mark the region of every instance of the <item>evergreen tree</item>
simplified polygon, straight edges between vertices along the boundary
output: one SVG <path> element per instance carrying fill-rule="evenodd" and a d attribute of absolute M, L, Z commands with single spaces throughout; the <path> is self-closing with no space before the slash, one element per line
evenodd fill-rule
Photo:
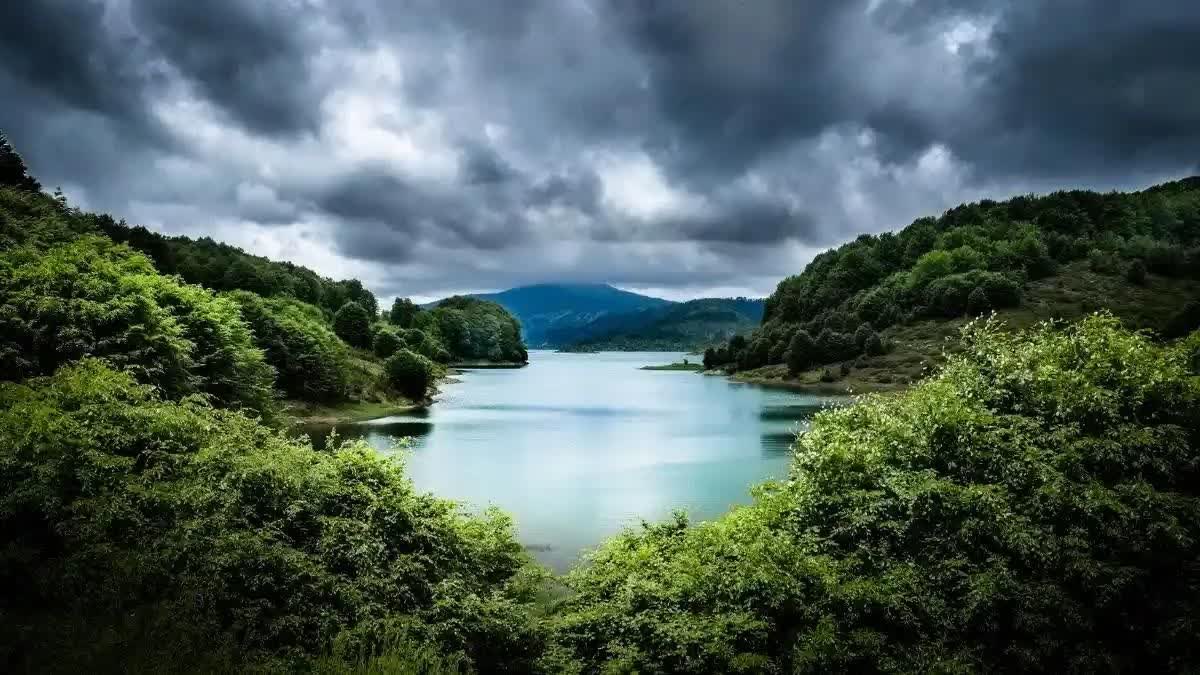
<path fill-rule="evenodd" d="M 797 330 L 792 337 L 786 354 L 786 358 L 789 374 L 794 375 L 806 369 L 814 360 L 814 342 L 810 334 L 804 330 Z"/>

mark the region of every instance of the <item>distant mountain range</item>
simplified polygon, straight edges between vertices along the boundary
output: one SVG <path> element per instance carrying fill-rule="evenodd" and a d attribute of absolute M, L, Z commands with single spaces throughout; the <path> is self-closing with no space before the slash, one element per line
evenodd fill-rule
<path fill-rule="evenodd" d="M 763 301 L 747 299 L 703 299 L 684 302 L 676 302 L 626 291 L 605 284 L 540 284 L 474 296 L 498 303 L 519 319 L 527 345 L 534 348 L 556 348 L 586 350 L 649 350 L 672 351 L 697 349 L 722 342 L 736 332 L 750 332 L 762 322 Z"/>

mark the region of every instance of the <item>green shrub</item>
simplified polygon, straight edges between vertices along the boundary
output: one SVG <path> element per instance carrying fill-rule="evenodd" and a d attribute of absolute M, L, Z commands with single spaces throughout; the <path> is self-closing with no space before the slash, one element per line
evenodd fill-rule
<path fill-rule="evenodd" d="M 753 503 L 712 522 L 689 526 L 685 518 L 628 531 L 605 544 L 567 578 L 573 593 L 552 621 L 557 648 L 582 662 L 584 672 L 961 672 L 1189 672 L 1200 667 L 1194 639 L 1200 625 L 1200 473 L 1195 456 L 1200 438 L 1200 381 L 1190 374 L 1186 347 L 1169 348 L 1125 330 L 1111 317 L 1092 317 L 1071 328 L 1047 327 L 1016 336 L 987 321 L 968 328 L 963 349 L 938 375 L 901 394 L 865 396 L 855 405 L 819 413 L 799 439 L 789 481 L 760 486 Z"/>
<path fill-rule="evenodd" d="M 207 653 L 233 653 L 241 671 L 266 658 L 293 672 L 304 658 L 330 651 L 336 642 L 374 651 L 402 624 L 438 653 L 463 653 L 469 665 L 481 671 L 527 672 L 543 644 L 525 604 L 534 575 L 506 517 L 492 511 L 474 518 L 452 503 L 416 492 L 398 464 L 362 443 L 336 443 L 326 452 L 266 428 L 237 413 L 215 410 L 197 400 L 163 401 L 128 375 L 89 359 L 60 369 L 52 379 L 0 386 L 0 528 L 6 544 L 0 551 L 0 656 L 12 672 L 126 670 L 132 653 L 152 652 L 158 663 L 152 672 L 204 670 Z"/>
<path fill-rule="evenodd" d="M 373 340 L 372 349 L 375 355 L 381 358 L 385 359 L 389 357 L 405 345 L 399 336 L 393 331 L 384 329 L 377 330 Z"/>
<path fill-rule="evenodd" d="M 333 320 L 334 332 L 349 345 L 362 349 L 370 349 L 372 338 L 371 323 L 373 318 L 363 306 L 353 300 L 343 304 L 334 315 Z"/>
<path fill-rule="evenodd" d="M 970 293 L 967 298 L 966 311 L 969 316 L 977 317 L 991 309 L 991 302 L 987 295 L 986 291 L 980 286 L 976 286 Z"/>
<path fill-rule="evenodd" d="M 385 361 L 385 370 L 390 386 L 405 396 L 415 401 L 421 401 L 425 399 L 429 388 L 433 383 L 435 367 L 432 361 L 427 358 L 408 349 L 400 349 Z"/>
<path fill-rule="evenodd" d="M 0 378 L 18 380 L 30 376 L 51 374 L 60 366 L 86 356 L 104 357 L 115 366 L 133 373 L 138 380 L 161 388 L 170 397 L 203 392 L 220 405 L 266 411 L 272 404 L 272 372 L 241 319 L 235 305 L 204 290 L 158 274 L 146 257 L 99 237 L 87 236 L 46 248 L 19 247 L 0 253 Z"/>

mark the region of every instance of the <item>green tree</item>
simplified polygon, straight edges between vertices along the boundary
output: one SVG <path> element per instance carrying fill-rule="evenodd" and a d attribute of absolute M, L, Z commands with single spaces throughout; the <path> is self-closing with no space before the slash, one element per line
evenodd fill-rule
<path fill-rule="evenodd" d="M 363 306 L 354 301 L 347 301 L 335 314 L 333 320 L 334 332 L 349 345 L 362 349 L 369 349 L 372 341 L 371 322 L 371 316 Z"/>
<path fill-rule="evenodd" d="M 422 401 L 426 399 L 428 389 L 433 383 L 435 367 L 431 360 L 408 349 L 400 349 L 385 361 L 385 371 L 390 385 L 397 391 L 408 398 L 415 401 Z"/>
<path fill-rule="evenodd" d="M 421 311 L 420 307 L 407 298 L 397 297 L 394 301 L 388 316 L 391 323 L 406 329 L 413 327 L 414 321 L 417 313 Z"/>
<path fill-rule="evenodd" d="M 28 171 L 23 159 L 10 144 L 6 136 L 0 131 L 0 186 L 10 186 L 20 190 L 40 192 L 41 188 L 40 184 Z"/>
<path fill-rule="evenodd" d="M 396 333 L 390 330 L 383 329 L 376 331 L 373 341 L 372 349 L 376 356 L 385 359 L 389 357 L 404 346 L 404 343 Z"/>
<path fill-rule="evenodd" d="M 991 303 L 986 293 L 982 287 L 976 286 L 967 297 L 966 310 L 969 316 L 978 316 L 988 311 L 991 307 Z"/>
<path fill-rule="evenodd" d="M 786 361 L 789 374 L 794 376 L 810 367 L 815 361 L 815 342 L 807 331 L 800 329 L 793 334 L 786 355 Z"/>

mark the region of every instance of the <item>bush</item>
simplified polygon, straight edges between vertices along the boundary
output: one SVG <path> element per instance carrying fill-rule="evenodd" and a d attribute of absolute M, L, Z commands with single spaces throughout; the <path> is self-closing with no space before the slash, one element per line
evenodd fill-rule
<path fill-rule="evenodd" d="M 852 363 L 849 361 L 845 361 L 840 364 L 839 371 L 841 376 L 845 376 L 849 375 L 852 371 Z"/>
<path fill-rule="evenodd" d="M 883 342 L 878 333 L 873 332 L 864 345 L 864 352 L 869 355 L 876 356 L 884 354 L 886 350 Z"/>
<path fill-rule="evenodd" d="M 825 368 L 822 373 L 819 380 L 823 383 L 830 383 L 835 382 L 838 378 L 834 374 L 829 368 Z"/>
<path fill-rule="evenodd" d="M 937 375 L 900 394 L 866 396 L 855 405 L 819 413 L 799 440 L 789 481 L 759 486 L 753 503 L 715 521 L 690 526 L 684 518 L 628 531 L 607 543 L 567 578 L 573 593 L 552 621 L 559 649 L 582 661 L 584 672 L 635 670 L 646 672 L 1002 672 L 1191 671 L 1200 666 L 1194 640 L 1200 625 L 1200 478 L 1195 457 L 1200 435 L 1200 382 L 1189 374 L 1184 349 L 1163 347 L 1105 317 L 1093 317 L 1067 330 L 1049 326 L 1017 336 L 981 321 L 967 331 L 963 350 Z"/>
<path fill-rule="evenodd" d="M 371 325 L 372 317 L 363 306 L 356 302 L 351 301 L 342 305 L 340 309 L 335 313 L 333 320 L 334 332 L 344 341 L 351 346 L 362 349 L 367 349 L 371 348 L 372 336 Z"/>
<path fill-rule="evenodd" d="M 543 642 L 524 605 L 526 579 L 535 579 L 509 519 L 494 512 L 472 518 L 453 503 L 416 492 L 399 465 L 362 443 L 335 444 L 326 452 L 267 429 L 240 414 L 212 409 L 195 399 L 166 403 L 125 374 L 88 358 L 30 386 L 0 385 L 0 528 L 6 544 L 0 552 L 0 654 L 13 672 L 123 671 L 131 667 L 131 654 L 154 663 L 146 672 L 206 671 L 210 653 L 231 653 L 241 672 L 270 658 L 280 673 L 300 670 L 297 659 L 326 652 L 339 642 L 370 648 L 393 627 L 406 626 L 434 651 L 463 654 L 471 667 L 483 671 L 528 672 Z"/>
<path fill-rule="evenodd" d="M 855 346 L 859 353 L 863 353 L 866 349 L 866 344 L 870 338 L 875 332 L 869 323 L 862 323 L 856 330 L 854 334 L 854 340 Z"/>
<path fill-rule="evenodd" d="M 408 349 L 400 349 L 385 361 L 385 372 L 390 386 L 408 398 L 417 401 L 425 401 L 428 390 L 433 383 L 435 368 L 434 363 L 427 358 Z"/>
<path fill-rule="evenodd" d="M 372 349 L 374 353 L 377 357 L 385 359 L 391 356 L 405 345 L 399 336 L 391 330 L 381 329 L 376 332 L 373 340 Z"/>

